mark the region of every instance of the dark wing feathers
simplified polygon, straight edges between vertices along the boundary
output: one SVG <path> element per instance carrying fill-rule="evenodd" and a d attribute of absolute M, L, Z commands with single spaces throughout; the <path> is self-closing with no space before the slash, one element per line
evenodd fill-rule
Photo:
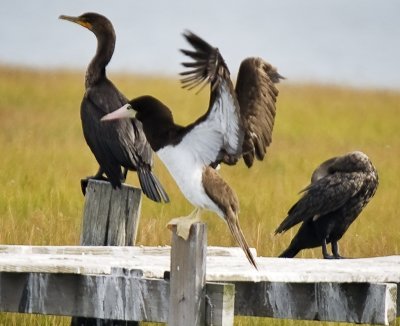
<path fill-rule="evenodd" d="M 363 183 L 362 180 L 363 176 L 359 173 L 342 173 L 338 172 L 320 179 L 311 184 L 305 189 L 303 195 L 296 204 L 292 206 L 288 213 L 288 215 L 276 230 L 275 233 L 280 233 L 286 231 L 298 223 L 327 214 L 340 208 L 361 189 Z"/>
<path fill-rule="evenodd" d="M 235 90 L 237 95 L 245 131 L 243 146 L 243 157 L 245 162 L 248 167 L 252 166 L 255 156 L 258 160 L 262 160 L 266 154 L 267 148 L 272 143 L 272 134 L 276 111 L 275 105 L 278 94 L 278 90 L 275 85 L 283 78 L 274 67 L 260 58 L 251 57 L 242 61 L 239 71 Z"/>
<path fill-rule="evenodd" d="M 165 203 L 169 202 L 169 198 L 156 176 L 153 173 L 148 165 L 143 165 L 138 167 L 137 171 L 138 173 L 138 177 L 141 188 L 145 194 L 155 202 L 165 202 Z"/>
<path fill-rule="evenodd" d="M 227 91 L 232 99 L 231 104 L 239 108 L 236 119 L 239 119 L 241 148 L 235 153 L 234 158 L 230 152 L 228 158 L 221 160 L 227 163 L 236 161 L 242 155 L 247 166 L 251 167 L 255 158 L 262 160 L 266 154 L 267 148 L 271 143 L 276 109 L 275 104 L 278 94 L 278 90 L 275 85 L 282 77 L 274 67 L 260 58 L 247 58 L 241 64 L 235 90 L 231 81 L 229 70 L 218 49 L 212 46 L 191 32 L 185 32 L 184 36 L 196 51 L 180 50 L 194 61 L 182 63 L 191 70 L 181 72 L 183 87 L 191 89 L 202 84 L 211 83 L 210 105 L 207 114 L 214 108 L 213 103 Z"/>
<path fill-rule="evenodd" d="M 181 75 L 186 77 L 181 79 L 184 88 L 192 89 L 201 84 L 211 82 L 211 86 L 212 90 L 218 87 L 221 76 L 229 78 L 229 70 L 217 48 L 213 47 L 205 41 L 196 35 L 188 31 L 186 31 L 183 35 L 188 42 L 196 51 L 187 50 L 181 49 L 181 52 L 195 61 L 191 62 L 186 62 L 182 63 L 183 66 L 189 68 L 194 68 L 195 69 L 182 72 Z"/>
<path fill-rule="evenodd" d="M 81 116 L 84 135 L 88 144 L 95 156 L 99 164 L 107 176 L 113 187 L 120 187 L 123 179 L 121 167 L 137 171 L 142 190 L 145 195 L 156 202 L 162 201 L 167 202 L 169 201 L 167 194 L 151 170 L 153 162 L 151 148 L 147 141 L 140 124 L 137 120 L 120 120 L 110 121 L 105 123 L 100 121 L 101 117 L 127 103 L 127 99 L 118 91 L 112 83 L 107 80 L 91 88 L 87 89 L 81 105 Z"/>
<path fill-rule="evenodd" d="M 228 69 L 218 49 L 213 47 L 209 44 L 191 32 L 186 32 L 182 34 L 195 51 L 189 50 L 180 50 L 194 61 L 182 63 L 186 67 L 194 68 L 180 74 L 185 77 L 181 79 L 184 88 L 191 89 L 202 84 L 202 88 L 210 83 L 211 87 L 210 101 L 207 112 L 188 127 L 192 131 L 190 137 L 193 144 L 196 144 L 196 149 L 197 153 L 201 158 L 204 164 L 215 166 L 222 161 L 227 162 L 236 162 L 238 157 L 240 157 L 243 138 L 239 107 L 230 77 Z"/>

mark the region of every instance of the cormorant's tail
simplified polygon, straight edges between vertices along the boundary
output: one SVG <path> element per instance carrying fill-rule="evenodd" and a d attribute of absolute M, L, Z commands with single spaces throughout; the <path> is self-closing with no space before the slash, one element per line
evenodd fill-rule
<path fill-rule="evenodd" d="M 277 257 L 282 258 L 292 258 L 296 256 L 299 252 L 301 250 L 296 247 L 295 247 L 290 246 Z"/>
<path fill-rule="evenodd" d="M 166 192 L 157 178 L 152 172 L 149 167 L 145 166 L 140 166 L 137 171 L 140 184 L 142 190 L 145 195 L 150 199 L 156 202 L 162 202 L 167 203 L 170 201 L 168 196 Z"/>

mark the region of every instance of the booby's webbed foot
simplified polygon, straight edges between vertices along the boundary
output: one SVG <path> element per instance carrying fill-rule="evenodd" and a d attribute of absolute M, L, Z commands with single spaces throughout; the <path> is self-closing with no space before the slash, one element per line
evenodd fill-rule
<path fill-rule="evenodd" d="M 196 208 L 192 213 L 187 216 L 183 217 L 174 218 L 168 222 L 167 226 L 170 230 L 173 226 L 176 226 L 177 230 L 176 232 L 178 236 L 179 236 L 185 240 L 187 240 L 189 236 L 191 225 L 199 221 L 200 221 L 200 209 Z"/>

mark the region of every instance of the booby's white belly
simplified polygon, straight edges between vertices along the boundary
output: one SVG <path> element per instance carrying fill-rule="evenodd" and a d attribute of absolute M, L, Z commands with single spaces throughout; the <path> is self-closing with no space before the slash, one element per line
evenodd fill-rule
<path fill-rule="evenodd" d="M 157 151 L 157 154 L 167 168 L 185 197 L 191 204 L 197 207 L 213 211 L 222 217 L 223 213 L 219 208 L 207 195 L 204 189 L 202 181 L 202 176 L 204 168 L 205 168 L 201 162 L 196 161 L 191 152 L 184 151 L 178 146 L 174 146 L 169 145 Z"/>

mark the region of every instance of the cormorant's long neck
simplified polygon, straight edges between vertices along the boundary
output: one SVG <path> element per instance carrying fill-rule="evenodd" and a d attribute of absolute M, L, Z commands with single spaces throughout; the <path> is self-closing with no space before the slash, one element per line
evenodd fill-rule
<path fill-rule="evenodd" d="M 86 72 L 85 83 L 86 88 L 87 88 L 97 83 L 98 81 L 106 76 L 106 72 L 105 69 L 111 58 L 113 54 L 115 46 L 115 41 L 116 39 L 114 31 L 107 31 L 102 33 L 96 34 L 97 40 L 97 50 L 95 55 L 91 61 L 88 67 Z"/>

